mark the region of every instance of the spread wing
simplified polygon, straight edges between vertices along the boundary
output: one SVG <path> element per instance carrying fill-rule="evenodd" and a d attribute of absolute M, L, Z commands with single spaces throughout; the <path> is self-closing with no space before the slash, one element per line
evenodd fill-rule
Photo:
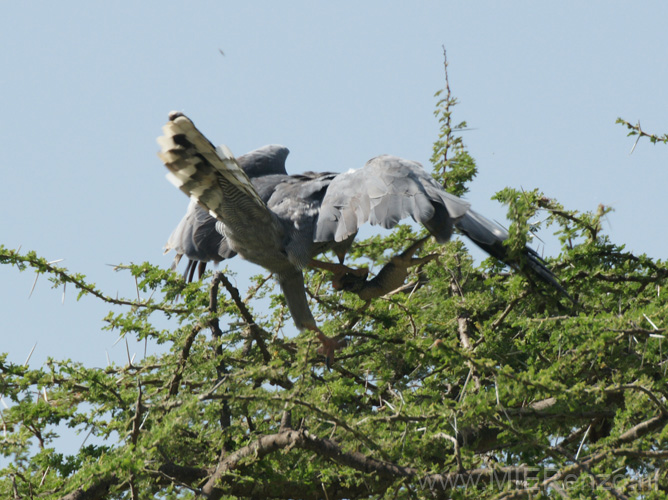
<path fill-rule="evenodd" d="M 315 241 L 341 241 L 355 234 L 360 226 L 366 222 L 392 229 L 400 220 L 410 217 L 425 226 L 438 242 L 443 243 L 450 238 L 454 226 L 478 246 L 491 255 L 514 268 L 518 263 L 509 258 L 507 249 L 503 243 L 509 236 L 503 228 L 471 209 L 469 203 L 445 191 L 422 167 L 419 163 L 392 156 L 384 155 L 372 159 L 363 168 L 338 175 L 331 183 L 324 197 L 315 229 Z M 568 296 L 536 252 L 527 246 L 524 252 L 524 262 L 538 277 Z"/>
<path fill-rule="evenodd" d="M 342 241 L 355 234 L 360 226 L 366 222 L 386 228 L 393 228 L 400 220 L 410 217 L 422 224 L 441 242 L 447 241 L 451 235 L 453 222 L 465 214 L 469 208 L 469 203 L 447 192 L 416 162 L 388 155 L 384 155 L 371 159 L 363 168 L 340 174 L 333 179 L 327 190 L 321 206 L 315 232 L 315 241 Z"/>
<path fill-rule="evenodd" d="M 177 251 L 176 263 L 184 253 L 191 259 L 189 266 L 192 277 L 194 262 L 218 261 L 235 255 L 225 240 L 223 225 L 232 224 L 240 231 L 248 231 L 250 219 L 255 227 L 269 228 L 274 221 L 267 205 L 299 227 L 313 225 L 313 232 L 300 231 L 295 243 L 307 261 L 314 250 L 322 251 L 334 242 L 350 242 L 363 223 L 392 228 L 403 219 L 410 217 L 422 224 L 442 243 L 449 239 L 454 227 L 491 255 L 514 267 L 503 243 L 509 236 L 503 228 L 470 209 L 469 203 L 447 192 L 416 162 L 388 155 L 373 158 L 363 168 L 337 175 L 308 173 L 301 176 L 287 176 L 284 163 L 289 150 L 279 146 L 269 146 L 250 153 L 238 162 L 225 147 L 215 148 L 194 126 L 191 121 L 179 113 L 173 113 L 164 129 L 165 135 L 158 140 L 163 150 L 158 154 L 170 171 L 168 178 L 197 202 L 190 205 L 184 218 L 171 236 L 167 246 Z M 527 247 L 524 253 L 528 267 L 542 279 L 567 295 L 536 252 Z"/>

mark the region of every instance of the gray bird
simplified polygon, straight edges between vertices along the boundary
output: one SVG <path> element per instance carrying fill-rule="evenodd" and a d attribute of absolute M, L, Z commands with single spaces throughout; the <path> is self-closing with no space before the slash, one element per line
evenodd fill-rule
<path fill-rule="evenodd" d="M 440 244 L 448 241 L 455 227 L 491 255 L 503 261 L 508 260 L 503 241 L 509 236 L 504 229 L 470 209 L 469 203 L 447 192 L 416 162 L 389 155 L 379 156 L 368 161 L 363 168 L 342 173 L 308 173 L 287 176 L 285 165 L 288 149 L 274 144 L 235 158 L 226 146 L 214 147 L 185 115 L 173 111 L 158 140 L 161 150 L 158 154 L 169 171 L 167 178 L 192 199 L 186 214 L 170 237 L 165 250 L 176 250 L 174 268 L 184 254 L 189 260 L 184 276 L 191 280 L 197 266 L 202 274 L 207 262 L 219 262 L 236 254 L 271 271 L 278 281 L 293 319 L 298 328 L 314 331 L 322 344 L 319 353 L 324 354 L 329 366 L 340 343 L 319 331 L 307 301 L 302 270 L 310 266 L 334 272 L 334 287 L 352 291 L 366 299 L 382 296 L 400 286 L 406 277 L 408 267 L 425 261 L 411 258 L 427 238 L 423 238 L 395 257 L 372 280 L 366 281 L 366 270 L 355 270 L 342 264 L 361 225 L 367 222 L 390 229 L 408 216 L 423 225 Z M 552 274 L 533 250 L 525 248 L 525 259 L 530 269 L 540 278 L 565 293 Z M 331 249 L 339 259 L 339 264 L 317 261 L 314 257 Z"/>

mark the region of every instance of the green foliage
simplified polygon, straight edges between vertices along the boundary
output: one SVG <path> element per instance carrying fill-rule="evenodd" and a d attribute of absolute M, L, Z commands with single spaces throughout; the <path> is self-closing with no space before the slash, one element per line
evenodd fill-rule
<path fill-rule="evenodd" d="M 0 247 L 0 263 L 47 275 L 55 287 L 70 286 L 123 309 L 106 316 L 104 328 L 126 336 L 155 339 L 165 347 L 164 353 L 100 370 L 69 360 L 51 360 L 37 369 L 15 364 L 0 355 L 0 394 L 10 408 L 2 410 L 0 453 L 12 462 L 0 472 L 0 498 L 232 498 L 561 498 L 666 498 L 668 483 L 664 462 L 668 455 L 668 345 L 666 341 L 668 267 L 665 262 L 630 253 L 603 234 L 601 221 L 609 210 L 603 206 L 585 213 L 570 211 L 536 191 L 502 190 L 496 197 L 510 208 L 509 248 L 518 255 L 537 225 L 531 223 L 540 212 L 543 226 L 554 227 L 561 243 L 561 254 L 548 262 L 575 302 L 520 273 L 502 273 L 503 266 L 489 260 L 477 267 L 459 239 L 442 246 L 429 242 L 421 251 L 438 257 L 413 269 L 403 289 L 366 303 L 353 294 L 334 292 L 325 273 L 312 271 L 305 274 L 315 312 L 325 334 L 346 334 L 349 343 L 338 355 L 331 372 L 325 369 L 312 332 L 285 339 L 279 332 L 289 320 L 282 299 L 267 276 L 256 277 L 246 297 L 240 295 L 223 272 L 189 286 L 170 272 L 146 264 L 126 266 L 141 290 L 152 294 L 152 299 L 140 301 L 109 297 L 83 278 L 34 255 Z M 449 123 L 454 101 L 448 90 L 439 104 L 440 135 L 434 149 L 435 177 L 460 195 L 476 169 L 462 143 Z M 392 235 L 362 241 L 349 257 L 374 271 L 418 236 L 409 226 L 400 226 Z M 97 442 L 66 455 L 54 448 L 54 440 L 64 425 L 95 437 Z M 260 322 L 251 306 L 264 296 L 272 296 L 272 315 Z M 169 319 L 169 329 L 161 330 L 154 326 L 159 316 Z"/>
<path fill-rule="evenodd" d="M 467 122 L 462 122 L 452 125 L 452 109 L 458 102 L 456 98 L 452 96 L 447 75 L 447 59 L 445 63 L 446 84 L 444 88 L 436 92 L 435 96 L 438 100 L 434 114 L 437 118 L 440 125 L 438 137 L 434 143 L 431 161 L 434 168 L 434 178 L 440 182 L 446 190 L 458 196 L 464 195 L 469 189 L 465 185 L 474 178 L 477 172 L 477 168 L 473 159 L 465 148 L 462 137 L 455 134 L 467 129 Z"/>

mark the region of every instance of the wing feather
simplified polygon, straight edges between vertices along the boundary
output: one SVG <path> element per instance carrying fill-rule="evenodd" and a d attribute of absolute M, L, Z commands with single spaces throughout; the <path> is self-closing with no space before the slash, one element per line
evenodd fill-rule
<path fill-rule="evenodd" d="M 342 241 L 356 233 L 361 225 L 367 222 L 387 228 L 392 228 L 400 221 L 409 217 L 426 226 L 439 241 L 446 241 L 451 234 L 452 220 L 456 220 L 465 214 L 469 208 L 468 203 L 444 191 L 422 167 L 419 163 L 388 155 L 384 155 L 372 159 L 361 169 L 340 174 L 332 180 L 323 199 L 315 231 L 315 241 Z"/>

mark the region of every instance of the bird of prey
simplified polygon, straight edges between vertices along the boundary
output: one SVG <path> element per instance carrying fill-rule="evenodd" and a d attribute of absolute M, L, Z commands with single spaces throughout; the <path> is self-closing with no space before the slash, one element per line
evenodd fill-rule
<path fill-rule="evenodd" d="M 509 235 L 504 229 L 470 209 L 469 203 L 447 192 L 416 162 L 389 155 L 378 156 L 368 161 L 364 167 L 343 173 L 323 173 L 307 172 L 300 175 L 288 175 L 284 166 L 289 150 L 281 146 L 266 146 L 236 159 L 226 146 L 214 147 L 185 115 L 173 111 L 158 140 L 161 150 L 158 155 L 168 169 L 167 179 L 191 198 L 186 214 L 170 237 L 166 248 L 176 250 L 175 266 L 184 254 L 189 260 L 185 276 L 191 280 L 198 264 L 201 274 L 208 262 L 218 262 L 236 254 L 270 271 L 278 281 L 296 327 L 314 331 L 323 346 L 317 352 L 324 354 L 328 367 L 341 343 L 324 335 L 317 326 L 307 301 L 302 270 L 307 267 L 322 268 L 334 273 L 333 287 L 353 291 L 366 300 L 380 296 L 399 287 L 407 276 L 407 268 L 428 258 L 416 259 L 412 257 L 427 238 L 416 241 L 403 253 L 392 258 L 374 279 L 367 281 L 366 270 L 351 269 L 342 263 L 362 223 L 367 223 L 392 229 L 400 220 L 410 217 L 424 226 L 437 242 L 444 243 L 449 240 L 454 227 L 491 255 L 503 261 L 508 259 L 503 242 Z M 543 280 L 563 290 L 537 254 L 527 247 L 524 253 L 528 267 Z M 339 264 L 314 260 L 318 255 L 331 249 L 337 255 Z"/>

